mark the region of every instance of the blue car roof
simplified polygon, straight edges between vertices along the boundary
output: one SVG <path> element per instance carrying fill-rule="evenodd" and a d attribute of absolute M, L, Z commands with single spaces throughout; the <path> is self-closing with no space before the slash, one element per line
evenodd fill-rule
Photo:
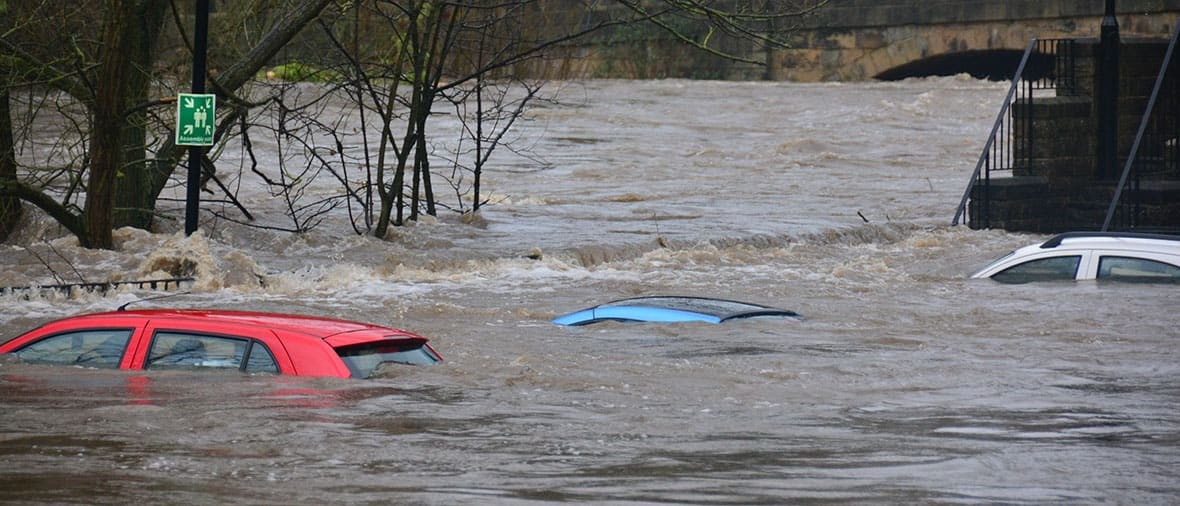
<path fill-rule="evenodd" d="M 734 319 L 756 317 L 781 317 L 795 319 L 800 319 L 799 314 L 792 311 L 755 304 L 729 300 L 699 297 L 673 296 L 650 296 L 632 298 L 614 301 L 560 316 L 551 321 L 561 325 L 582 325 L 605 321 L 674 322 L 698 322 L 719 323 Z"/>

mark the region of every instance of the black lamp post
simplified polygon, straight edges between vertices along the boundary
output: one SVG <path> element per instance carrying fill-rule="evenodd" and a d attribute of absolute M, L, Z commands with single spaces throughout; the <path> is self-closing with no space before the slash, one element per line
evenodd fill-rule
<path fill-rule="evenodd" d="M 1105 13 L 1101 24 L 1100 47 L 1101 54 L 1100 67 L 1100 78 L 1098 98 L 1099 141 L 1098 148 L 1098 174 L 1100 178 L 1116 178 L 1119 174 L 1118 151 L 1118 117 L 1119 57 L 1119 30 L 1115 10 L 1115 0 L 1105 0 Z"/>

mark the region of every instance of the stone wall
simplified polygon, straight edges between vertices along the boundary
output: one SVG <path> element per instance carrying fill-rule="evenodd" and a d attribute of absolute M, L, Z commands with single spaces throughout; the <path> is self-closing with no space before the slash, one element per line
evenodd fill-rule
<path fill-rule="evenodd" d="M 546 78 L 700 78 L 736 80 L 853 81 L 872 79 L 897 67 L 933 57 L 959 56 L 969 60 L 992 50 L 1022 51 L 1032 38 L 1096 38 L 1101 24 L 1103 5 L 1101 0 L 832 0 L 820 10 L 779 35 L 790 47 L 770 49 L 723 33 L 710 35 L 720 49 L 763 64 L 736 62 L 686 47 L 666 32 L 653 26 L 627 26 L 616 32 L 602 34 L 554 52 L 550 58 L 529 61 L 520 68 L 531 76 Z M 1117 0 L 1120 28 L 1124 36 L 1166 37 L 1180 16 L 1180 0 Z M 569 17 L 590 12 L 582 4 L 569 5 Z M 608 11 L 615 7 L 600 5 L 594 9 Z"/>
<path fill-rule="evenodd" d="M 1100 175 L 1097 156 L 1099 113 L 1094 91 L 1098 89 L 1100 48 L 1095 39 L 1075 40 L 1077 87 L 1057 96 L 1035 95 L 1032 100 L 1024 99 L 1012 104 L 1011 177 L 992 177 L 973 187 L 968 214 L 971 228 L 1000 228 L 1012 231 L 1051 233 L 1075 230 L 1095 230 L 1102 226 L 1116 187 L 1115 180 Z M 1120 75 L 1118 116 L 1119 172 L 1123 167 L 1137 133 L 1166 49 L 1167 40 L 1131 39 L 1120 44 Z M 1140 201 L 1140 227 L 1171 229 L 1180 228 L 1180 172 L 1172 171 L 1144 175 L 1137 195 Z M 1180 92 L 1173 85 L 1163 92 L 1174 95 Z M 1176 97 L 1164 98 L 1175 103 Z"/>

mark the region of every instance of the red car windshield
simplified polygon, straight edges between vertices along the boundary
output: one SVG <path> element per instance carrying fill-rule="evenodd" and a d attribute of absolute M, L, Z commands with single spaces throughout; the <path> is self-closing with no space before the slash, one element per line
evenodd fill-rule
<path fill-rule="evenodd" d="M 350 371 L 353 378 L 370 378 L 382 364 L 390 363 L 417 365 L 429 365 L 442 361 L 441 357 L 428 346 L 424 340 L 400 340 L 398 341 L 384 341 L 364 343 L 336 348 L 338 354 Z"/>

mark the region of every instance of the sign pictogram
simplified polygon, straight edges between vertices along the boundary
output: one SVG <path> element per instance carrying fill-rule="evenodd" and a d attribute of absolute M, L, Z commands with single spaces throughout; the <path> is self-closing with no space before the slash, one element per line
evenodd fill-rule
<path fill-rule="evenodd" d="M 177 104 L 175 144 L 179 146 L 212 146 L 214 138 L 214 125 L 216 101 L 214 94 L 191 94 L 181 93 L 178 97 Z"/>

